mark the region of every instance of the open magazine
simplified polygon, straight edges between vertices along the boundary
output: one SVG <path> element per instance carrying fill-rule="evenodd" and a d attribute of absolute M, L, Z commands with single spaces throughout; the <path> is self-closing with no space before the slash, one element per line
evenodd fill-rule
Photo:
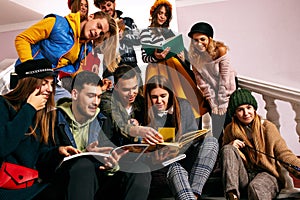
<path fill-rule="evenodd" d="M 112 152 L 115 151 L 119 154 L 120 154 L 123 152 L 128 150 L 128 153 L 129 151 L 131 155 L 134 154 L 136 158 L 135 159 L 136 162 L 147 149 L 148 149 L 149 145 L 150 144 L 127 144 L 129 145 L 125 145 L 112 149 L 109 153 L 93 152 L 84 152 L 77 154 L 72 155 L 64 158 L 62 162 L 61 162 L 59 166 L 63 164 L 65 162 L 73 159 L 76 158 L 84 156 L 92 156 L 98 160 L 103 161 L 103 158 L 111 156 Z"/>
<path fill-rule="evenodd" d="M 108 153 L 92 152 L 84 152 L 77 154 L 72 155 L 64 158 L 62 162 L 59 164 L 57 168 L 58 168 L 66 162 L 84 156 L 93 157 L 101 162 L 103 162 L 105 157 L 109 157 L 114 151 L 120 154 L 125 151 L 129 152 L 124 155 L 123 155 L 121 159 L 126 160 L 126 162 L 132 162 L 132 163 L 140 161 L 145 161 L 145 157 L 149 162 L 149 158 L 154 155 L 151 155 L 154 149 L 148 148 L 152 145 L 146 144 L 127 144 L 129 145 L 125 145 L 117 147 L 113 149 Z M 185 154 L 179 154 L 168 158 L 161 163 L 164 167 L 172 163 L 185 158 Z"/>
<path fill-rule="evenodd" d="M 161 51 L 165 50 L 168 46 L 169 47 L 171 48 L 169 53 L 167 54 L 166 59 L 168 59 L 178 54 L 184 50 L 184 46 L 182 34 L 178 34 L 180 35 L 177 35 L 167 39 L 167 40 L 154 44 L 145 43 L 141 43 L 142 47 L 148 55 L 153 55 L 156 48 L 157 49 Z"/>

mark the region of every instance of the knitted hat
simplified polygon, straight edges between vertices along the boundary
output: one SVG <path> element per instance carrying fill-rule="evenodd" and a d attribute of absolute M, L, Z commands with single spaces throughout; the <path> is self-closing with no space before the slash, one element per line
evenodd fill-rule
<path fill-rule="evenodd" d="M 37 78 L 42 79 L 49 76 L 55 76 L 55 74 L 52 68 L 52 64 L 46 59 L 39 59 L 35 60 L 28 60 L 20 64 L 15 67 L 15 71 L 17 74 L 19 79 L 21 79 L 27 77 L 33 77 Z"/>
<path fill-rule="evenodd" d="M 195 33 L 202 33 L 212 38 L 213 38 L 214 33 L 213 29 L 211 25 L 205 22 L 199 22 L 195 24 L 194 24 L 191 29 L 189 33 L 188 34 L 188 35 L 191 39 L 193 35 Z"/>
<path fill-rule="evenodd" d="M 150 10 L 150 15 L 151 17 L 153 13 L 158 6 L 164 4 L 170 7 L 171 11 L 172 9 L 172 5 L 169 1 L 165 0 L 156 0 L 156 1 L 153 5 Z"/>
<path fill-rule="evenodd" d="M 245 89 L 239 89 L 237 90 L 231 94 L 228 107 L 228 111 L 230 116 L 233 116 L 237 107 L 241 105 L 248 104 L 253 106 L 256 111 L 257 109 L 257 102 L 256 100 L 249 90 Z"/>

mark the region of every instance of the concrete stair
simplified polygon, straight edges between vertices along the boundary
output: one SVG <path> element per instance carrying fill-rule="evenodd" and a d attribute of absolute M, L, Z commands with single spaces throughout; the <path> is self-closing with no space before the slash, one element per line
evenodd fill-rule
<path fill-rule="evenodd" d="M 204 200 L 226 200 L 223 193 L 223 188 L 220 174 L 216 173 L 218 174 L 212 174 L 209 178 L 205 185 L 203 189 L 203 193 L 201 199 Z M 175 200 L 172 196 L 171 192 L 166 184 L 166 182 L 160 181 L 158 185 L 155 186 L 157 187 L 152 187 L 150 193 L 148 200 Z M 287 200 L 300 200 L 300 188 L 293 188 L 291 189 L 282 189 L 280 193 L 276 199 Z M 247 196 L 244 195 L 240 200 L 248 200 Z M 300 179 L 296 181 L 300 182 Z M 294 185 L 297 186 L 297 184 Z"/>

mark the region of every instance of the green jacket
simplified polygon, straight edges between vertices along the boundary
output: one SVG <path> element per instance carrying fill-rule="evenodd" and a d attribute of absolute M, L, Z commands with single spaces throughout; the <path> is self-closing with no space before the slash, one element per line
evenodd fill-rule
<path fill-rule="evenodd" d="M 112 123 L 113 141 L 118 145 L 122 145 L 135 142 L 134 137 L 129 136 L 129 130 L 133 125 L 128 123 L 128 120 L 133 118 L 137 120 L 140 125 L 144 125 L 144 119 L 145 103 L 144 98 L 140 95 L 137 96 L 132 106 L 132 112 L 129 114 L 113 92 L 108 91 L 103 93 L 100 105 L 100 109 L 103 114 L 110 119 Z"/>

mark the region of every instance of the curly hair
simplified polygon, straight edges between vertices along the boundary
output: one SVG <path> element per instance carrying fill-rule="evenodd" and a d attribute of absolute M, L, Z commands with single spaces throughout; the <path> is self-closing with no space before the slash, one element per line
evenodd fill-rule
<path fill-rule="evenodd" d="M 99 8 L 100 10 L 100 5 L 108 1 L 109 1 L 113 3 L 116 1 L 114 0 L 94 0 L 94 3 L 95 7 Z"/>
<path fill-rule="evenodd" d="M 153 5 L 150 10 L 150 15 L 152 16 L 154 12 L 158 7 L 158 6 L 163 5 L 165 5 L 170 8 L 171 11 L 172 9 L 172 5 L 169 1 L 165 0 L 156 0 L 156 1 Z"/>
<path fill-rule="evenodd" d="M 151 22 L 150 27 L 163 27 L 168 28 L 170 24 L 172 17 L 172 5 L 167 1 L 163 0 L 159 0 L 151 7 L 150 14 L 151 14 L 150 19 Z M 159 25 L 157 21 L 158 15 L 159 12 L 162 7 L 165 7 L 166 11 L 167 20 L 166 21 L 163 25 Z M 159 2 L 160 4 L 156 3 Z M 166 2 L 168 3 L 165 3 Z M 153 9 L 154 8 L 156 9 Z"/>
<path fill-rule="evenodd" d="M 200 52 L 199 51 L 195 46 L 195 45 L 192 38 L 191 41 L 189 50 L 189 54 L 188 54 L 190 61 L 193 65 L 198 65 L 204 61 L 209 61 L 214 60 L 220 57 L 220 48 L 225 47 L 228 51 L 228 47 L 222 42 L 213 40 L 213 38 L 209 37 L 209 41 L 208 46 L 205 52 L 204 53 Z"/>

